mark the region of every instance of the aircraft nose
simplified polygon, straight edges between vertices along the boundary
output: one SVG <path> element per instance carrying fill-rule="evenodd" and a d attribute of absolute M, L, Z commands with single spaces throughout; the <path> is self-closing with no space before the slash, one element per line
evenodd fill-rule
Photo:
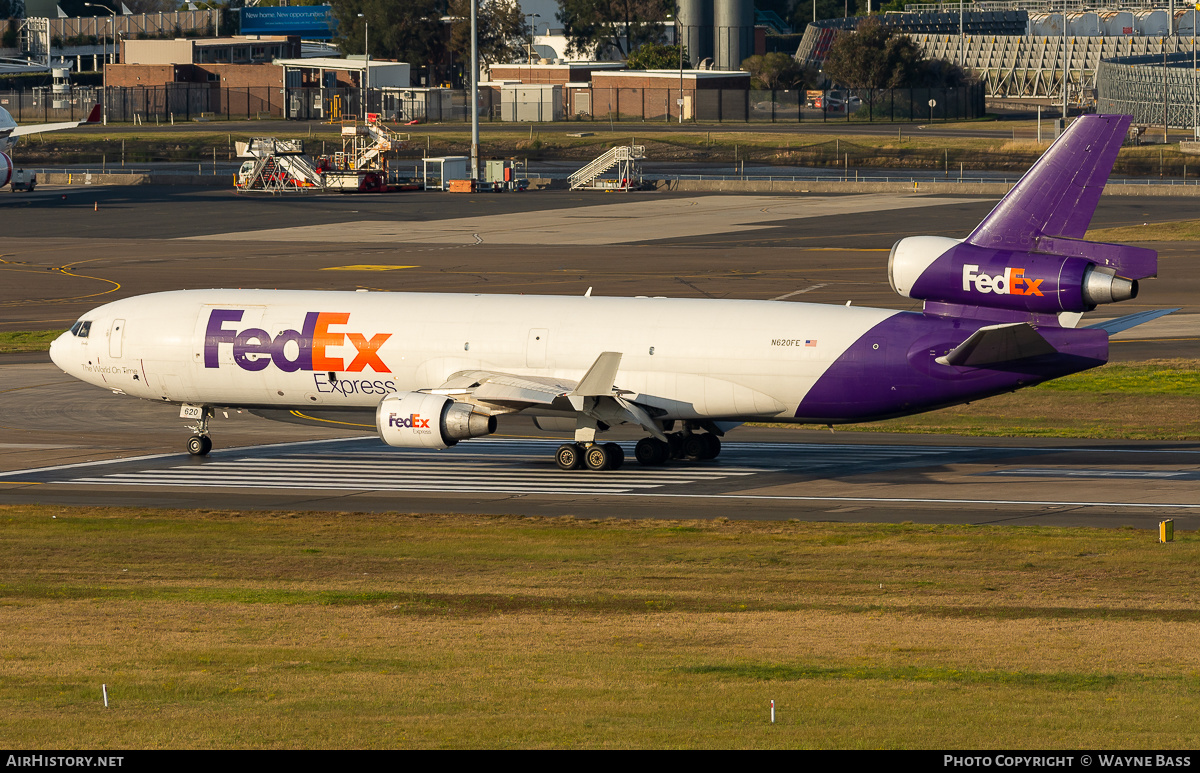
<path fill-rule="evenodd" d="M 70 344 L 69 340 L 64 340 L 72 337 L 70 331 L 64 333 L 51 342 L 49 350 L 50 358 L 55 365 L 65 372 L 67 369 L 65 366 L 66 361 L 65 352 L 69 348 Z"/>

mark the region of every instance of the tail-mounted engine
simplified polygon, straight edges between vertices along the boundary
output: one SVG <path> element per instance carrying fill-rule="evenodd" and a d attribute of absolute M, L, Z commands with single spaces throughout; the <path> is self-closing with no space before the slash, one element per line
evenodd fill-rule
<path fill-rule="evenodd" d="M 447 396 L 414 392 L 399 392 L 386 395 L 377 408 L 377 429 L 382 440 L 390 446 L 443 449 L 455 445 L 461 440 L 488 435 L 495 432 L 497 425 L 495 416 L 479 413 L 474 405 L 454 401 Z"/>
<path fill-rule="evenodd" d="M 1039 240 L 1038 251 L 1030 252 L 980 247 L 967 242 L 941 237 L 923 236 L 904 238 L 893 247 L 889 261 L 889 281 L 898 294 L 920 300 L 1043 313 L 1090 311 L 1099 305 L 1136 298 L 1139 278 L 1156 275 L 1156 252 L 1130 246 L 1045 237 Z"/>

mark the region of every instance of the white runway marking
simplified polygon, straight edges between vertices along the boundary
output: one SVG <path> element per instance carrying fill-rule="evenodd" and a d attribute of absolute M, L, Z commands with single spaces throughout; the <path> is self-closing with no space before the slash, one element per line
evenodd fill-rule
<path fill-rule="evenodd" d="M 685 465 L 656 468 L 643 468 L 632 459 L 632 448 L 627 449 L 627 466 L 621 470 L 597 473 L 585 470 L 561 471 L 548 462 L 556 441 L 498 441 L 479 442 L 475 453 L 375 450 L 337 450 L 322 454 L 288 453 L 259 457 L 219 458 L 198 465 L 192 462 L 172 467 L 74 478 L 62 482 L 87 485 L 184 486 L 194 487 L 322 490 L 505 493 L 618 494 L 746 476 L 770 470 L 761 468 Z"/>

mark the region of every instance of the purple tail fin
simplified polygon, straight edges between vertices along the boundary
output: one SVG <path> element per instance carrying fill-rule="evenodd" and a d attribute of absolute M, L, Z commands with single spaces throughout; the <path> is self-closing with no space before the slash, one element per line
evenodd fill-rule
<path fill-rule="evenodd" d="M 1078 118 L 967 238 L 967 242 L 982 247 L 1036 252 L 1038 238 L 1043 236 L 1081 239 L 1087 230 L 1132 118 L 1124 115 L 1086 115 Z"/>

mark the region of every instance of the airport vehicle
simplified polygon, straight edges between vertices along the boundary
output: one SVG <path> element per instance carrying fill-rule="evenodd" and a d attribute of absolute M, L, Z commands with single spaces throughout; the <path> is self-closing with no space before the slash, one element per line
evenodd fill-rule
<path fill-rule="evenodd" d="M 13 162 L 11 156 L 12 149 L 19 137 L 26 135 L 73 128 L 86 124 L 99 122 L 101 115 L 101 104 L 96 104 L 85 121 L 78 121 L 19 126 L 5 108 L 0 107 L 0 188 L 9 183 L 13 176 Z"/>
<path fill-rule="evenodd" d="M 11 176 L 11 191 L 22 191 L 31 192 L 35 190 L 37 183 L 37 175 L 33 170 L 19 169 L 14 169 Z"/>
<path fill-rule="evenodd" d="M 1087 116 L 1079 118 L 967 238 L 905 237 L 892 248 L 888 269 L 892 287 L 902 296 L 924 301 L 920 312 L 794 302 L 636 297 L 557 296 L 261 290 L 198 290 L 158 293 L 119 300 L 90 311 L 51 345 L 51 358 L 68 374 L 115 392 L 183 406 L 181 416 L 195 419 L 187 450 L 199 456 L 210 452 L 209 421 L 216 408 L 282 409 L 297 414 L 372 413 L 381 440 L 394 447 L 441 449 L 495 432 L 500 414 L 532 414 L 540 427 L 574 432 L 574 441 L 560 446 L 555 459 L 561 468 L 613 469 L 624 461 L 620 445 L 598 441 L 606 429 L 619 424 L 637 425 L 649 435 L 635 446 L 638 462 L 654 466 L 675 458 L 707 460 L 719 455 L 723 433 L 742 422 L 754 420 L 828 424 L 874 420 L 922 412 L 1007 392 L 1106 363 L 1109 335 L 1169 312 L 1154 310 L 1078 328 L 1082 312 L 1137 296 L 1138 281 L 1157 274 L 1157 254 L 1149 249 L 1082 241 L 1130 121 L 1128 116 Z"/>

